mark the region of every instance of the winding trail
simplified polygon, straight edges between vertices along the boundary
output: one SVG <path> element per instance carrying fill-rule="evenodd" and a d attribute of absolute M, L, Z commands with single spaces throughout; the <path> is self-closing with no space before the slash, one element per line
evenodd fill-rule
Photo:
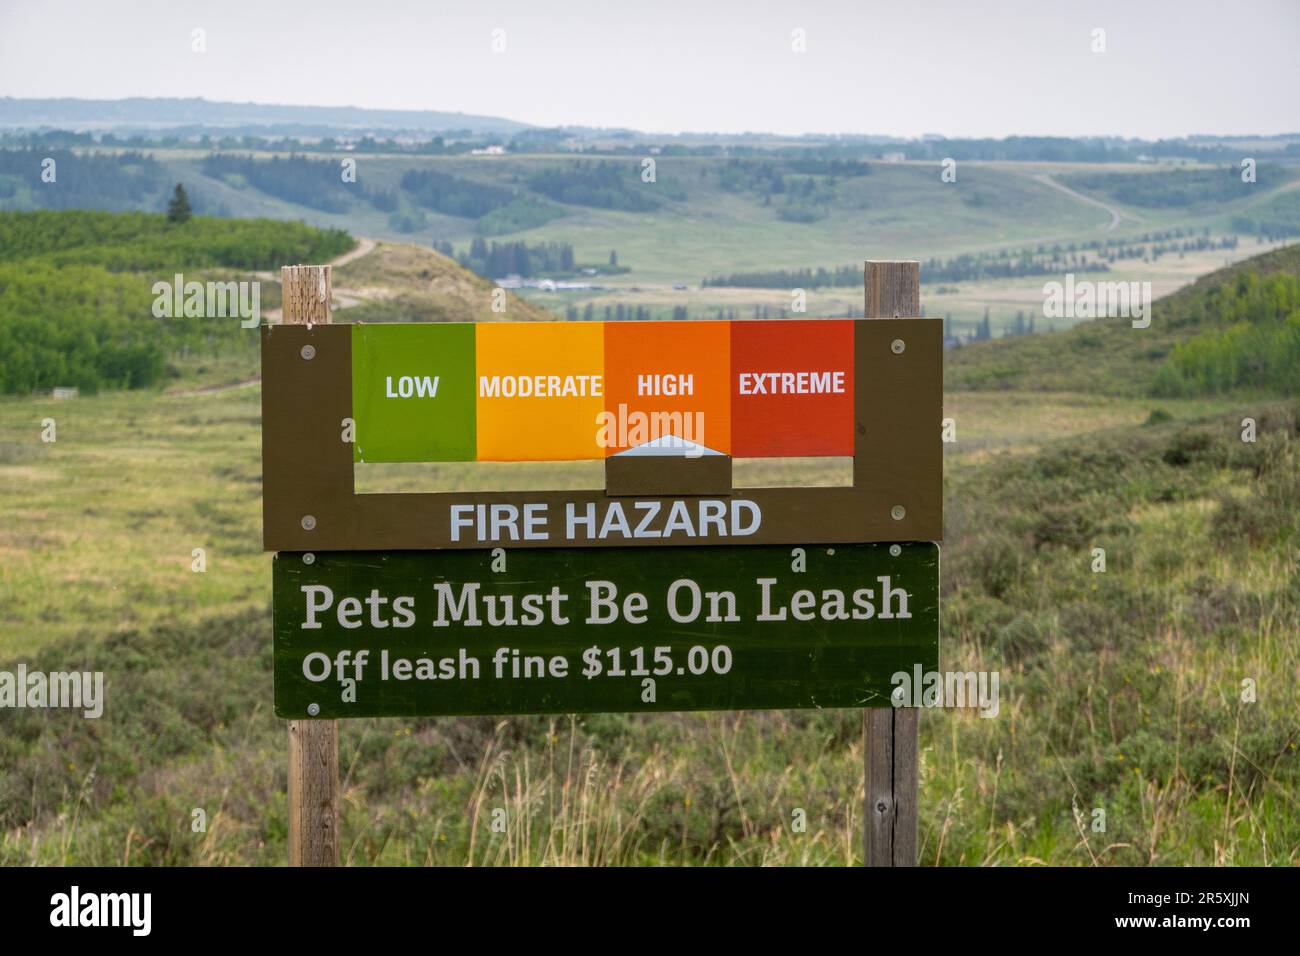
<path fill-rule="evenodd" d="M 355 306 L 374 297 L 370 290 L 356 290 L 334 287 L 332 291 L 333 303 L 334 308 L 343 309 Z M 372 252 L 376 246 L 376 240 L 368 237 L 357 236 L 358 244 L 354 249 L 325 263 L 333 268 L 339 268 Z M 267 309 L 263 314 L 267 324 L 279 324 L 282 316 L 282 309 Z M 279 276 L 269 271 L 252 273 L 263 281 L 278 282 Z"/>
<path fill-rule="evenodd" d="M 1125 216 L 1116 208 L 1096 199 L 1083 194 L 1057 181 L 1048 173 L 1042 173 L 1032 176 L 1035 180 L 1059 191 L 1077 200 L 1101 209 L 1110 214 L 1111 218 L 1109 223 L 1100 227 L 1097 231 L 1110 232 L 1118 228 Z M 1126 217 L 1138 221 L 1142 221 L 1137 217 L 1130 215 Z"/>
<path fill-rule="evenodd" d="M 341 267 L 373 251 L 377 242 L 371 238 L 359 236 L 357 247 L 351 251 L 333 259 L 328 264 L 333 267 Z"/>
<path fill-rule="evenodd" d="M 325 264 L 335 268 L 343 266 L 373 251 L 376 246 L 376 240 L 368 237 L 357 236 L 358 245 L 348 252 L 336 257 Z M 254 276 L 264 280 L 278 282 L 279 275 L 269 270 L 252 272 Z"/>

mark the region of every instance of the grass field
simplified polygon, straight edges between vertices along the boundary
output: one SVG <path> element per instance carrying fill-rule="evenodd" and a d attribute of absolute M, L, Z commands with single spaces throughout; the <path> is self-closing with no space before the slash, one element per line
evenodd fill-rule
<path fill-rule="evenodd" d="M 1296 807 L 1300 598 L 1296 563 L 1297 409 L 1285 403 L 1161 402 L 1172 421 L 1144 426 L 1156 402 L 1073 393 L 948 393 L 945 411 L 959 423 L 948 457 L 942 666 L 1002 670 L 1002 715 L 992 720 L 961 712 L 925 712 L 922 722 L 922 862 L 947 864 L 1293 864 L 1300 859 L 1300 808 Z M 108 690 L 106 716 L 90 722 L 63 711 L 8 711 L 0 751 L 0 863 L 283 863 L 285 856 L 285 726 L 271 715 L 269 557 L 260 551 L 259 393 L 256 387 L 201 394 L 121 393 L 63 402 L 11 398 L 0 403 L 0 503 L 9 519 L 0 535 L 0 604 L 4 611 L 0 668 L 104 669 Z M 351 863 L 515 863 L 850 864 L 860 854 L 861 715 L 851 711 L 626 717 L 344 721 L 341 738 L 344 860 Z M 1260 419 L 1260 442 L 1240 443 L 1237 422 L 1247 411 Z M 494 834 L 486 824 L 495 808 L 507 810 L 508 832 Z M 1108 549 L 1107 573 L 1089 571 L 1092 547 Z M 1258 681 L 1258 703 L 1239 702 L 1242 678 Z M 43 418 L 57 420 L 57 443 L 40 442 Z M 207 571 L 191 571 L 192 548 L 206 549 Z M 1093 808 L 1106 809 L 1107 832 L 1092 832 Z M 791 830 L 796 808 L 807 812 L 807 833 Z M 207 813 L 207 832 L 192 832 L 193 810 Z"/>
<path fill-rule="evenodd" d="M 946 445 L 941 667 L 1000 673 L 1001 712 L 924 711 L 921 721 L 921 862 L 946 865 L 1295 864 L 1300 861 L 1300 567 L 1300 407 L 1294 398 L 1250 389 L 1191 399 L 1151 398 L 1153 382 L 1179 344 L 1221 328 L 1235 288 L 1273 288 L 1245 274 L 1300 273 L 1296 245 L 1205 277 L 1157 304 L 1149 329 L 1106 320 L 1066 331 L 978 344 L 947 352 L 944 415 L 955 421 L 956 441 Z M 270 556 L 261 551 L 260 390 L 252 341 L 223 350 L 215 338 L 175 356 L 167 386 L 66 399 L 0 397 L 0 669 L 104 671 L 108 702 L 98 721 L 64 710 L 0 710 L 0 863 L 278 864 L 286 861 L 286 732 L 272 713 Z M 344 721 L 341 730 L 343 859 L 353 864 L 849 864 L 859 861 L 862 789 L 861 714 L 853 710 L 754 713 Z M 383 244 L 337 269 L 340 320 L 483 319 L 489 285 L 429 251 Z M 452 466 L 407 470 L 360 465 L 359 491 L 452 488 L 484 477 Z M 500 488 L 599 484 L 599 467 L 550 464 L 492 470 Z M 801 464 L 737 463 L 751 482 L 835 479 L 841 458 Z M 1253 320 L 1271 329 L 1295 318 L 1268 313 Z M 517 302 L 504 318 L 546 316 Z M 1246 417 L 1256 421 L 1257 441 L 1241 440 Z M 504 810 L 505 833 L 488 825 Z"/>

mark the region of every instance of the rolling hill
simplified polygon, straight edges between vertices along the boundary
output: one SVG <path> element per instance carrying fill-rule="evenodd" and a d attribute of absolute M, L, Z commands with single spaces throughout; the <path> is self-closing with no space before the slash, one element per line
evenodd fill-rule
<path fill-rule="evenodd" d="M 188 282 L 248 283 L 248 300 L 256 283 L 261 321 L 279 321 L 279 265 L 306 262 L 340 264 L 334 284 L 336 309 L 352 311 L 344 321 L 529 321 L 554 318 L 553 313 L 507 294 L 505 313 L 492 311 L 493 284 L 429 248 L 366 241 L 362 247 L 342 230 L 323 230 L 290 221 L 195 218 L 174 224 L 160 214 L 68 211 L 0 212 L 0 393 L 23 393 L 71 385 L 86 391 L 160 386 L 203 387 L 249 381 L 258 374 L 258 335 L 230 311 L 220 316 L 155 315 L 155 283 L 173 284 L 177 272 Z"/>
<path fill-rule="evenodd" d="M 1279 334 L 1273 346 L 1283 350 L 1277 358 L 1289 356 L 1294 365 L 1287 394 L 1300 390 L 1300 351 L 1295 351 L 1300 332 L 1295 289 L 1300 277 L 1300 244 L 1294 244 L 1226 266 L 1153 303 L 1149 328 L 1133 328 L 1128 318 L 1096 319 L 1054 334 L 994 340 L 953 350 L 948 354 L 945 371 L 947 386 L 952 389 L 1059 391 L 1090 391 L 1111 395 L 1133 396 L 1181 394 L 1167 369 L 1196 341 L 1205 342 L 1227 331 L 1242 318 L 1226 314 L 1232 303 L 1270 297 L 1264 312 L 1245 324 L 1277 323 Z M 1252 369 L 1246 367 L 1241 385 L 1249 383 Z"/>
<path fill-rule="evenodd" d="M 320 135 L 382 131 L 440 132 L 454 130 L 510 135 L 533 127 L 527 124 L 501 118 L 445 111 L 368 109 L 344 106 L 304 106 L 212 101 L 201 98 L 132 98 L 105 100 L 71 98 L 31 99 L 0 97 L 0 128 L 58 128 L 80 130 L 153 130 L 165 128 L 203 128 L 219 133 L 228 130 L 263 132 L 273 127 L 277 135 Z"/>

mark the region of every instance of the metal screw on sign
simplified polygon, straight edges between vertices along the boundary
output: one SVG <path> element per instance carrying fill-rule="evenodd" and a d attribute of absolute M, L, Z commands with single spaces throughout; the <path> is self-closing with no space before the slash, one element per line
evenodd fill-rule
<path fill-rule="evenodd" d="M 309 344 L 303 346 L 300 353 L 304 360 L 312 360 L 316 353 L 315 347 Z"/>
<path fill-rule="evenodd" d="M 313 553 L 305 553 L 302 558 L 303 563 L 306 565 L 311 565 L 315 563 L 315 557 Z"/>
<path fill-rule="evenodd" d="M 317 716 L 320 712 L 320 706 L 316 703 L 312 703 L 307 706 L 307 711 L 310 716 Z"/>
<path fill-rule="evenodd" d="M 312 515 L 304 515 L 301 520 L 301 525 L 304 530 L 311 531 L 316 527 L 316 518 Z"/>
<path fill-rule="evenodd" d="M 896 557 L 901 555 L 901 545 L 895 544 L 890 546 L 890 555 Z"/>
<path fill-rule="evenodd" d="M 894 520 L 902 520 L 906 514 L 905 508 L 900 505 L 894 505 L 891 510 L 891 515 Z"/>
<path fill-rule="evenodd" d="M 899 339 L 895 339 L 891 344 L 891 350 L 896 354 L 900 354 L 904 352 L 905 348 L 905 344 L 903 340 Z"/>

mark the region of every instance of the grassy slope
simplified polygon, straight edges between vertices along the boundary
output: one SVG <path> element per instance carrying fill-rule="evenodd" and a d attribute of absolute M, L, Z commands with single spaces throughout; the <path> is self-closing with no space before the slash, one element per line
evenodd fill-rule
<path fill-rule="evenodd" d="M 382 242 L 370 253 L 344 265 L 333 274 L 334 285 L 340 292 L 355 289 L 377 293 L 374 298 L 351 307 L 338 315 L 339 321 L 354 322 L 403 321 L 436 321 L 463 322 L 556 320 L 555 313 L 509 294 L 505 312 L 492 312 L 493 284 L 437 252 L 417 246 Z"/>
<path fill-rule="evenodd" d="M 1266 275 L 1281 271 L 1300 275 L 1300 244 L 1295 244 L 1221 268 L 1153 304 L 1151 325 L 1144 329 L 1133 328 L 1129 319 L 1121 318 L 1084 322 L 1060 334 L 996 340 L 949 352 L 946 358 L 946 384 L 951 389 L 1019 389 L 1039 391 L 1089 391 L 1130 396 L 1146 394 L 1155 372 L 1176 344 L 1194 336 L 1201 328 L 1187 319 L 1187 305 L 1215 287 L 1232 281 L 1237 275 L 1250 270 Z"/>

